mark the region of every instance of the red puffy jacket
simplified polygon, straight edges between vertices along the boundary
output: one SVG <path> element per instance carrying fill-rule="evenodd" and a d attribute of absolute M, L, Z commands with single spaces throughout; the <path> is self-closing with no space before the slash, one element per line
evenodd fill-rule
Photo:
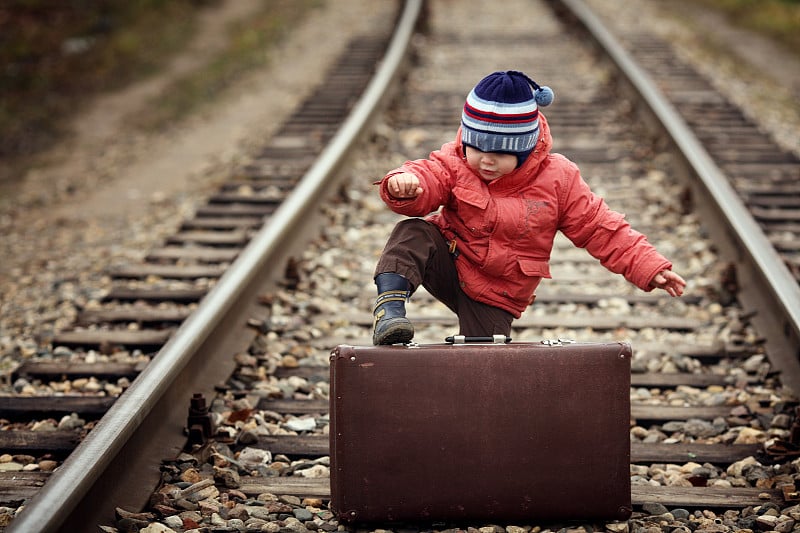
<path fill-rule="evenodd" d="M 460 129 L 454 142 L 447 143 L 427 159 L 406 162 L 401 167 L 390 172 L 380 181 L 380 196 L 394 212 L 409 216 L 422 216 L 439 227 L 448 241 L 455 240 L 459 254 L 455 262 L 463 290 L 473 299 L 507 310 L 517 318 L 533 302 L 535 290 L 542 278 L 550 278 L 549 261 L 557 229 L 561 231 L 577 246 L 584 248 L 610 271 L 620 274 L 644 291 L 651 291 L 650 283 L 656 274 L 673 266 L 647 240 L 644 235 L 632 229 L 622 214 L 610 210 L 604 200 L 593 193 L 581 177 L 576 165 L 561 155 L 550 152 L 552 141 L 545 117 L 540 113 L 540 135 L 535 149 L 521 167 L 502 177 L 487 183 L 471 170 L 463 156 Z M 394 199 L 387 192 L 387 177 L 407 171 L 419 177 L 424 192 L 414 199 Z"/>

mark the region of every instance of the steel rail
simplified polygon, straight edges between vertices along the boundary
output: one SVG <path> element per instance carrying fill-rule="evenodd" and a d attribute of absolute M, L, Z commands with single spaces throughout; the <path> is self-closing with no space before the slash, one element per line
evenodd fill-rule
<path fill-rule="evenodd" d="M 132 501 L 129 494 L 136 483 L 152 491 L 159 479 L 159 464 L 149 464 L 158 456 L 151 452 L 162 450 L 179 451 L 185 441 L 181 428 L 186 415 L 176 417 L 169 405 L 186 405 L 193 392 L 210 392 L 223 375 L 217 364 L 209 364 L 221 347 L 216 338 L 225 328 L 240 328 L 244 334 L 246 320 L 251 304 L 241 303 L 271 276 L 266 267 L 296 243 L 298 233 L 308 221 L 308 215 L 335 185 L 337 172 L 359 137 L 382 104 L 389 89 L 396 80 L 407 55 L 408 46 L 422 9 L 422 0 L 407 0 L 384 58 L 361 98 L 335 136 L 287 199 L 281 205 L 203 300 L 198 308 L 180 327 L 98 424 L 6 529 L 10 533 L 44 533 L 58 531 L 97 531 L 98 523 L 113 523 L 115 506 L 137 505 L 140 510 L 148 501 Z"/>
<path fill-rule="evenodd" d="M 691 129 L 651 79 L 582 0 L 560 0 L 596 41 L 642 98 L 677 147 L 685 162 L 700 182 L 693 183 L 695 192 L 708 199 L 707 206 L 717 211 L 722 221 L 721 226 L 711 228 L 718 242 L 727 245 L 726 254 L 735 262 L 740 289 L 739 301 L 747 307 L 759 310 L 752 321 L 766 340 L 767 353 L 774 367 L 781 371 L 782 383 L 800 393 L 800 286 L 795 279 L 731 185 L 724 173 L 713 160 Z"/>

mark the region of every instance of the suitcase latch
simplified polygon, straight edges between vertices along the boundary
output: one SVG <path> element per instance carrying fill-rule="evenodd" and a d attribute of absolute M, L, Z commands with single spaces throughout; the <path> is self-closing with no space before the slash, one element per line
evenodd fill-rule
<path fill-rule="evenodd" d="M 561 346 L 569 344 L 574 344 L 576 341 L 572 339 L 564 339 L 558 338 L 560 339 L 546 339 L 541 341 L 541 344 L 548 346 Z"/>

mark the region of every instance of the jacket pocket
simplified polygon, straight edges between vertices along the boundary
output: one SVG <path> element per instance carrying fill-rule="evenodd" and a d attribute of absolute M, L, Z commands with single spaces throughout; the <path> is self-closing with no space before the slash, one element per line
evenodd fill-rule
<path fill-rule="evenodd" d="M 453 187 L 453 195 L 460 201 L 477 208 L 482 209 L 486 209 L 489 201 L 486 193 L 482 191 L 474 190 L 458 186 Z"/>
<path fill-rule="evenodd" d="M 550 270 L 548 261 L 524 259 L 518 259 L 518 263 L 522 272 L 527 276 L 545 278 L 551 278 Z"/>
<path fill-rule="evenodd" d="M 518 258 L 515 266 L 514 263 L 509 264 L 504 276 L 492 278 L 486 288 L 487 293 L 491 295 L 489 302 L 507 309 L 512 308 L 521 313 L 525 308 L 533 302 L 535 292 L 542 278 L 551 278 L 549 263 L 543 260 L 523 259 Z"/>

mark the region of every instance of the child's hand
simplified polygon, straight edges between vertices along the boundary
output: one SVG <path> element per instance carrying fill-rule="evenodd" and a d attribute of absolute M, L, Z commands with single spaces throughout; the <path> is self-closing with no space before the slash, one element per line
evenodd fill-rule
<path fill-rule="evenodd" d="M 679 275 L 669 270 L 664 270 L 655 275 L 653 279 L 650 283 L 651 287 L 663 289 L 673 297 L 682 295 L 687 282 Z"/>
<path fill-rule="evenodd" d="M 423 192 L 418 178 L 414 175 L 410 173 L 401 173 L 389 177 L 387 185 L 389 194 L 395 198 L 401 199 L 414 198 Z"/>

